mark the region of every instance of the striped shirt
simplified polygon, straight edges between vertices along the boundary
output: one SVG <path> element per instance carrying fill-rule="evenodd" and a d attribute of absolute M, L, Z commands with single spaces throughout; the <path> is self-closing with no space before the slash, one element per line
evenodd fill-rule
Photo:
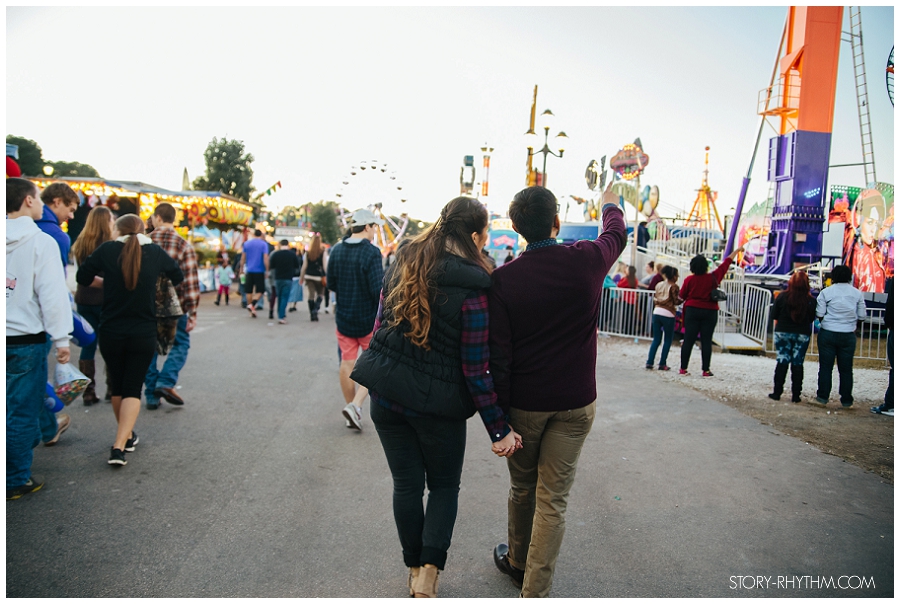
<path fill-rule="evenodd" d="M 488 343 L 489 329 L 488 299 L 484 290 L 472 291 L 464 301 L 461 314 L 462 327 L 461 350 L 462 369 L 468 390 L 479 413 L 492 442 L 500 441 L 511 431 L 503 411 L 498 404 L 489 367 L 489 347 Z M 370 396 L 372 401 L 397 413 L 411 417 L 418 417 L 422 415 L 394 402 L 384 398 L 370 391 Z M 377 313 L 374 332 L 380 328 L 383 317 L 383 294 Z"/>

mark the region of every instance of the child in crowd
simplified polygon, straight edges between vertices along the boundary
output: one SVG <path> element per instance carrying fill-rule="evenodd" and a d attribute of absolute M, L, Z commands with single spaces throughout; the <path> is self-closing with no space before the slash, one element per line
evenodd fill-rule
<path fill-rule="evenodd" d="M 661 342 L 663 344 L 658 367 L 660 371 L 668 371 L 667 358 L 673 338 L 676 315 L 676 308 L 681 302 L 677 283 L 679 276 L 678 270 L 670 266 L 663 266 L 661 273 L 665 280 L 656 285 L 653 298 L 654 308 L 651 320 L 651 332 L 653 337 L 646 364 L 646 369 L 653 369 L 656 352 Z"/>
<path fill-rule="evenodd" d="M 229 305 L 230 284 L 234 278 L 234 274 L 231 268 L 228 264 L 226 258 L 219 257 L 218 264 L 216 271 L 216 276 L 219 284 L 217 292 L 217 297 L 215 301 L 216 306 L 220 305 L 221 298 L 224 293 L 225 304 Z"/>

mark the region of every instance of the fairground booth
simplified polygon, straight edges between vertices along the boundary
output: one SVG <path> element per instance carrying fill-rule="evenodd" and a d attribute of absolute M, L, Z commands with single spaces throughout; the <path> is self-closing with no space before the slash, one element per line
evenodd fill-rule
<path fill-rule="evenodd" d="M 218 191 L 172 191 L 141 182 L 89 177 L 30 177 L 29 179 L 42 189 L 56 182 L 66 183 L 77 192 L 81 201 L 73 219 L 63 226 L 74 241 L 84 226 L 89 211 L 98 205 L 105 205 L 118 214 L 134 213 L 146 221 L 159 203 L 168 202 L 176 209 L 176 229 L 182 237 L 192 242 L 197 252 L 202 286 L 212 279 L 204 279 L 207 269 L 213 264 L 216 254 L 235 249 L 236 240 L 243 238 L 243 230 L 254 224 L 254 217 L 260 210 L 260 204 L 244 201 Z"/>

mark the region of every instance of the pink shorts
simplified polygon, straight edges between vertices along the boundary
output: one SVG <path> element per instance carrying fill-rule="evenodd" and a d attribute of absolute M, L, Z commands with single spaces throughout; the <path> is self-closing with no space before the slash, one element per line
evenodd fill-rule
<path fill-rule="evenodd" d="M 338 342 L 341 353 L 341 361 L 356 361 L 359 349 L 367 350 L 371 339 L 374 333 L 372 333 L 360 338 L 356 338 L 345 336 L 336 330 Z"/>

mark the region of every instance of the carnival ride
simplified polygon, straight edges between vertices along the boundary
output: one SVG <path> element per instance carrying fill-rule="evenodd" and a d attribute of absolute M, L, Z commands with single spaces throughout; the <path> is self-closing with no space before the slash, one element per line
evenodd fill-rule
<path fill-rule="evenodd" d="M 389 171 L 387 163 L 376 160 L 363 160 L 351 167 L 348 175 L 344 177 L 336 195 L 338 203 L 341 207 L 340 219 L 342 226 L 346 229 L 353 211 L 365 207 L 384 220 L 385 224 L 377 227 L 374 243 L 385 252 L 395 247 L 404 234 L 409 223 L 409 216 L 403 209 L 406 200 L 402 185 L 395 171 Z"/>
<path fill-rule="evenodd" d="M 752 170 L 765 124 L 772 126 L 778 135 L 769 139 L 767 180 L 771 183 L 770 225 L 761 255 L 747 270 L 749 276 L 784 276 L 799 268 L 825 269 L 835 263 L 846 262 L 846 243 L 843 253 L 823 249 L 823 241 L 846 239 L 846 229 L 859 233 L 858 221 L 846 213 L 836 217 L 832 209 L 830 223 L 845 222 L 846 228 L 831 238 L 826 222 L 835 192 L 841 187 L 832 186 L 832 195 L 827 191 L 838 65 L 841 41 L 849 42 L 851 49 L 863 161 L 856 164 L 864 169 L 867 194 L 861 197 L 890 196 L 890 204 L 881 203 L 875 215 L 881 234 L 889 224 L 891 249 L 893 241 L 892 224 L 893 186 L 877 182 L 863 50 L 860 7 L 849 7 L 849 31 L 842 31 L 843 7 L 793 7 L 789 8 L 769 86 L 759 93 L 759 129 L 748 172 L 744 179 L 725 250 L 728 255 L 738 244 L 738 230 Z M 893 104 L 893 49 L 888 60 L 886 81 L 888 94 Z M 893 274 L 892 252 L 882 254 L 890 259 L 889 274 Z"/>

